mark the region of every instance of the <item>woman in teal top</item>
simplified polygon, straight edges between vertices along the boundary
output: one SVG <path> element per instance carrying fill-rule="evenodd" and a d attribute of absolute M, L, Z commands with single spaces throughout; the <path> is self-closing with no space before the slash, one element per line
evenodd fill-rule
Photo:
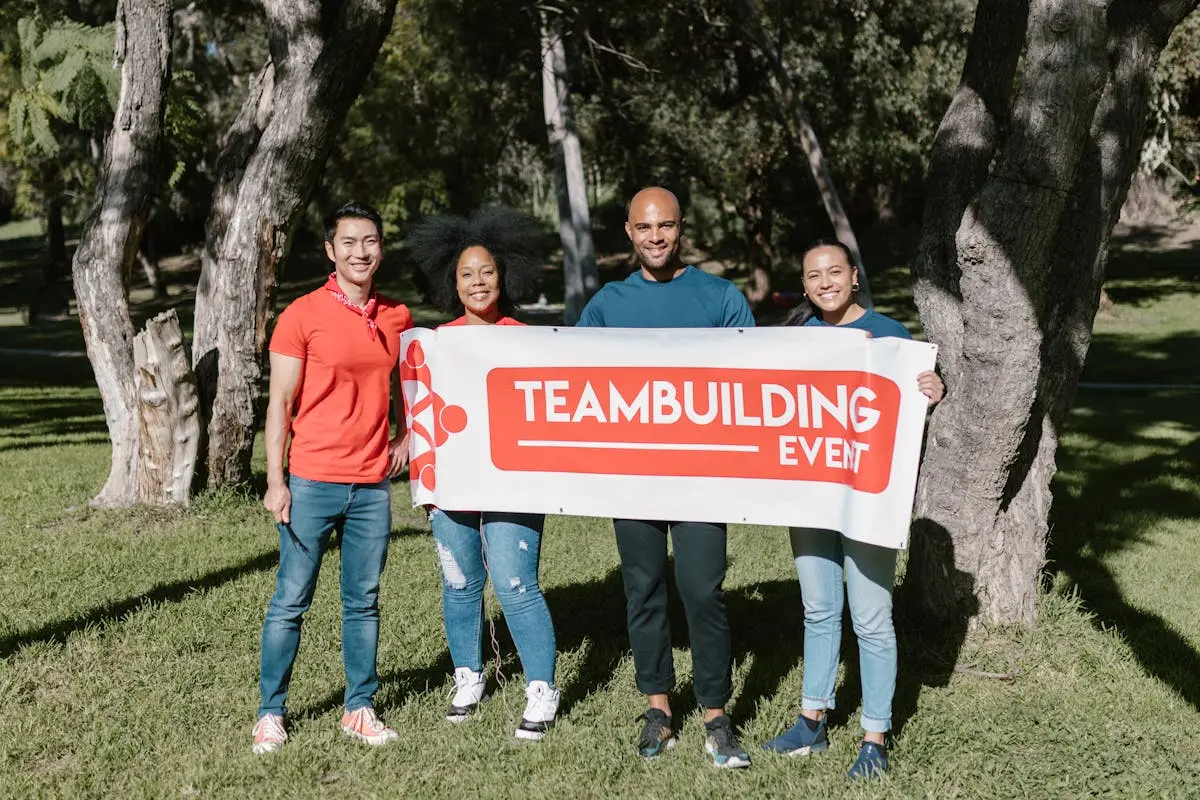
<path fill-rule="evenodd" d="M 892 612 L 892 589 L 895 577 L 896 550 L 854 541 L 833 530 L 790 528 L 791 545 L 801 588 L 805 619 L 804 660 L 801 713 L 793 727 L 763 745 L 765 750 L 794 756 L 827 750 L 826 711 L 833 708 L 843 605 L 848 595 L 854 631 L 859 642 L 863 708 L 861 718 L 864 736 L 860 752 L 848 775 L 852 778 L 874 778 L 887 770 L 886 735 L 890 728 L 897 669 L 897 648 Z M 875 337 L 912 338 L 902 324 L 857 303 L 857 273 L 848 248 L 837 240 L 819 240 L 808 247 L 803 256 L 804 301 L 784 324 L 861 329 Z M 918 386 L 932 404 L 941 400 L 945 386 L 933 370 L 918 375 Z"/>

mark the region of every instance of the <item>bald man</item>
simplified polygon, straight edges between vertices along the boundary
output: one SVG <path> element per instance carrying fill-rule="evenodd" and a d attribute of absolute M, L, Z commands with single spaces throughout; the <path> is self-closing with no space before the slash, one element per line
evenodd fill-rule
<path fill-rule="evenodd" d="M 613 519 L 627 602 L 627 622 L 639 690 L 648 696 L 649 706 L 637 747 L 640 757 L 655 758 L 675 743 L 669 695 L 675 683 L 667 606 L 667 538 L 671 537 L 675 558 L 676 586 L 683 601 L 691 642 L 695 696 L 703 708 L 706 733 L 705 749 L 717 767 L 748 767 L 749 755 L 740 747 L 725 709 L 732 692 L 730 634 L 722 586 L 726 570 L 726 525 L 714 523 Z M 638 192 L 630 203 L 625 228 L 640 268 L 623 281 L 606 284 L 583 309 L 579 327 L 654 328 L 750 327 L 756 324 L 744 296 L 732 283 L 682 263 L 679 254 L 684 225 L 677 197 L 665 188 L 651 187 Z"/>

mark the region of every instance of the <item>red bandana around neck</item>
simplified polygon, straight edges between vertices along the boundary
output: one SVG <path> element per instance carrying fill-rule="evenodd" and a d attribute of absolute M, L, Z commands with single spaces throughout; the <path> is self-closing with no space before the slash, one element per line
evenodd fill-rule
<path fill-rule="evenodd" d="M 351 301 L 342 291 L 336 280 L 336 272 L 330 274 L 324 288 L 340 303 L 357 314 L 363 317 L 366 322 L 369 335 L 372 341 L 376 340 L 377 328 L 374 318 L 377 306 L 377 297 L 373 287 L 365 305 L 361 308 Z"/>

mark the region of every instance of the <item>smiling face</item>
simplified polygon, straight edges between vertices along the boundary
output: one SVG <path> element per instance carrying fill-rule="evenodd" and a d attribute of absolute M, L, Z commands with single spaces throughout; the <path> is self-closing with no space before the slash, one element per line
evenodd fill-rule
<path fill-rule="evenodd" d="M 639 192 L 631 201 L 625 229 L 632 243 L 637 259 L 649 278 L 657 280 L 670 279 L 675 271 L 682 268 L 678 259 L 683 223 L 678 202 L 672 193 L 664 189 L 652 188 Z"/>
<path fill-rule="evenodd" d="M 804 293 L 826 322 L 837 325 L 844 321 L 850 321 L 860 315 L 852 313 L 859 308 L 855 301 L 854 287 L 857 283 L 857 270 L 849 262 L 844 252 L 837 246 L 819 246 L 805 253 L 802 266 Z"/>
<path fill-rule="evenodd" d="M 378 229 L 373 221 L 364 218 L 346 217 L 338 221 L 332 237 L 325 244 L 327 256 L 334 264 L 335 272 L 339 281 L 349 285 L 369 290 L 372 285 L 373 277 L 380 265 L 382 253 L 382 240 Z"/>
<path fill-rule="evenodd" d="M 469 322 L 492 323 L 499 317 L 500 289 L 500 269 L 487 249 L 481 246 L 472 246 L 464 250 L 459 257 L 456 268 L 456 285 L 458 296 L 463 305 Z"/>

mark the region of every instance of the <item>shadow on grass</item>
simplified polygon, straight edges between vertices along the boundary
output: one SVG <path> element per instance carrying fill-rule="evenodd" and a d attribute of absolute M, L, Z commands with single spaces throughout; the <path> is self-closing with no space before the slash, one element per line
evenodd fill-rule
<path fill-rule="evenodd" d="M 279 562 L 278 549 L 273 549 L 233 565 L 219 569 L 196 578 L 185 579 L 161 584 L 144 593 L 97 607 L 80 615 L 50 623 L 34 630 L 20 633 L 0 639 L 0 659 L 6 658 L 29 645 L 39 643 L 65 643 L 71 634 L 94 628 L 103 629 L 122 622 L 129 616 L 146 606 L 182 602 L 190 595 L 210 590 L 257 572 L 267 571 L 275 568 Z M 424 530 L 413 528 L 402 528 L 391 531 L 390 539 L 425 534 Z M 335 541 L 328 550 L 336 550 L 340 545 Z M 263 598 L 264 611 L 269 598 Z"/>
<path fill-rule="evenodd" d="M 620 661 L 630 652 L 625 627 L 624 597 L 620 569 L 614 567 L 602 578 L 549 589 L 544 593 L 555 624 L 556 648 L 559 654 L 583 651 L 575 677 L 568 683 L 560 685 L 559 718 L 567 716 L 575 705 L 593 691 L 603 690 L 610 682 Z M 402 704 L 406 697 L 443 684 L 454 668 L 448 649 L 444 649 L 434 660 L 425 666 L 384 671 L 380 676 L 381 692 L 387 693 L 380 701 L 392 707 Z M 299 709 L 298 713 L 308 717 L 319 717 L 340 707 L 343 701 L 343 691 L 337 688 L 319 701 Z M 504 659 L 517 652 L 502 613 L 494 617 L 496 635 Z M 519 664 L 511 670 L 506 669 L 510 674 L 521 669 Z M 490 660 L 490 653 L 485 651 L 485 661 Z"/>
<path fill-rule="evenodd" d="M 0 388 L 52 388 L 56 387 L 95 388 L 94 374 L 88 359 L 81 357 L 57 357 L 8 351 L 0 353 Z M 101 408 L 98 393 L 94 402 L 94 408 Z M 0 347 L 8 347 L 7 341 L 0 337 Z"/>
<path fill-rule="evenodd" d="M 1169 439 L 1147 437 L 1144 429 L 1152 423 L 1166 423 L 1191 435 L 1200 429 L 1194 410 L 1196 395 L 1163 391 L 1131 399 L 1085 391 L 1068 426 L 1074 432 L 1093 436 L 1102 447 L 1063 448 L 1051 519 L 1053 534 L 1049 549 L 1050 569 L 1061 569 L 1076 586 L 1084 606 L 1093 613 L 1096 627 L 1118 632 L 1146 672 L 1169 686 L 1200 712 L 1200 652 L 1161 615 L 1129 603 L 1107 558 L 1142 542 L 1147 531 L 1161 519 L 1200 519 L 1200 497 L 1190 485 L 1196 481 L 1195 465 L 1200 463 L 1200 437 L 1180 449 Z M 1134 447 L 1153 447 L 1154 454 L 1140 459 L 1121 458 L 1122 451 Z M 1164 565 L 1164 574 L 1170 575 L 1169 565 Z M 1180 585 L 1179 592 L 1193 589 Z"/>
<path fill-rule="evenodd" d="M 97 607 L 81 615 L 47 624 L 40 628 L 0 639 L 0 658 L 6 658 L 26 646 L 37 643 L 65 643 L 71 634 L 94 628 L 103 628 L 123 622 L 128 616 L 149 605 L 181 602 L 193 593 L 205 591 L 254 573 L 270 569 L 278 563 L 278 553 L 272 550 L 231 566 L 217 570 L 200 577 L 161 584 L 144 593 Z"/>
<path fill-rule="evenodd" d="M 1127 334 L 1101 333 L 1093 336 L 1081 378 L 1081 382 L 1119 382 L 1171 384 L 1200 384 L 1200 333 L 1190 331 L 1167 336 L 1138 336 Z"/>
<path fill-rule="evenodd" d="M 1119 306 L 1125 305 L 1142 306 L 1155 302 L 1170 294 L 1179 293 L 1200 294 L 1200 238 L 1168 249 L 1163 249 L 1165 242 L 1164 231 L 1155 229 L 1143 229 L 1128 233 L 1114 240 L 1116 245 L 1111 251 L 1106 269 L 1105 289 L 1112 301 Z"/>

